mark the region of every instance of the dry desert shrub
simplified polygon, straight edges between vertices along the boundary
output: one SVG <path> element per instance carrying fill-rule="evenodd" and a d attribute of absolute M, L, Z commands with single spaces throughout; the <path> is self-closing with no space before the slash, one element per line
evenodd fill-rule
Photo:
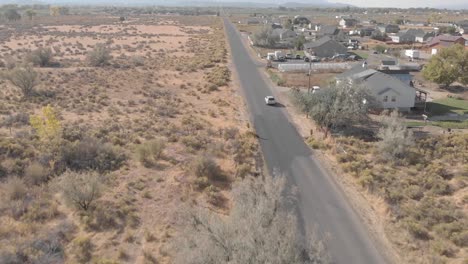
<path fill-rule="evenodd" d="M 102 44 L 96 44 L 92 51 L 88 52 L 87 57 L 87 59 L 90 65 L 95 67 L 99 67 L 108 65 L 112 57 L 110 53 L 110 49 L 104 44 L 100 43 Z"/>
<path fill-rule="evenodd" d="M 69 205 L 85 211 L 89 209 L 92 204 L 101 196 L 102 192 L 102 177 L 94 172 L 82 172 L 82 173 L 70 171 L 66 171 L 60 178 L 59 188 L 65 200 Z"/>
<path fill-rule="evenodd" d="M 156 140 L 152 140 L 145 142 L 137 147 L 137 151 L 138 159 L 143 165 L 148 167 L 149 166 L 153 165 L 162 157 L 166 144 L 164 140 L 160 139 L 154 139 Z"/>
<path fill-rule="evenodd" d="M 11 70 L 8 71 L 5 75 L 6 79 L 7 79 L 15 86 L 20 89 L 24 97 L 30 96 L 34 93 L 34 89 L 38 82 L 38 75 L 36 71 L 29 65 L 20 65 L 22 66 L 17 66 Z"/>
<path fill-rule="evenodd" d="M 229 215 L 222 217 L 209 210 L 204 210 L 200 208 L 192 208 L 185 210 L 184 235 L 173 241 L 173 245 L 175 250 L 174 263 L 224 263 L 228 260 L 237 263 L 327 263 L 328 258 L 324 253 L 324 246 L 313 234 L 306 238 L 301 236 L 297 218 L 289 200 L 291 196 L 284 195 L 287 191 L 284 177 L 279 176 L 273 177 L 268 176 L 264 178 L 247 178 L 233 186 L 233 198 L 234 204 Z"/>

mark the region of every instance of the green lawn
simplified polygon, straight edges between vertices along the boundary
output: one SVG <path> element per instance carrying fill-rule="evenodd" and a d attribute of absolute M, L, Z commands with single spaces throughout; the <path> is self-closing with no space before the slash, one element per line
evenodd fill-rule
<path fill-rule="evenodd" d="M 429 121 L 426 123 L 422 121 L 407 121 L 405 123 L 407 127 L 418 127 L 428 125 L 437 126 L 439 127 L 449 129 L 447 128 L 456 129 L 468 129 L 468 121 Z"/>
<path fill-rule="evenodd" d="M 353 51 L 349 53 L 353 53 L 359 56 L 364 59 L 367 59 L 369 57 L 369 53 L 360 51 Z"/>
<path fill-rule="evenodd" d="M 436 122 L 432 122 L 431 121 L 432 125 L 438 126 L 443 128 L 460 129 L 468 129 L 468 121 L 434 121 Z"/>
<path fill-rule="evenodd" d="M 427 103 L 427 111 L 432 115 L 441 115 L 451 113 L 463 114 L 467 114 L 468 112 L 468 100 L 464 100 L 451 98 L 445 98 L 443 99 L 438 99 Z"/>

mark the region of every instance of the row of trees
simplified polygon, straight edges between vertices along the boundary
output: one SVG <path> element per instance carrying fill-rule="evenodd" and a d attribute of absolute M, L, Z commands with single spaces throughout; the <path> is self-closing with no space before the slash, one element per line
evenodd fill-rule
<path fill-rule="evenodd" d="M 328 88 L 322 89 L 314 93 L 306 93 L 296 90 L 292 90 L 292 97 L 299 109 L 314 121 L 325 133 L 326 138 L 331 130 L 337 132 L 369 124 L 370 120 L 369 111 L 371 109 L 379 108 L 379 104 L 365 87 L 343 83 L 341 84 L 331 84 Z M 382 123 L 376 136 L 381 140 L 378 145 L 381 154 L 380 158 L 390 161 L 397 161 L 403 159 L 414 142 L 412 133 L 406 127 L 402 119 L 397 110 L 390 113 L 385 111 L 383 114 Z"/>
<path fill-rule="evenodd" d="M 422 72 L 425 78 L 438 84 L 447 87 L 455 82 L 459 82 L 465 85 L 468 85 L 468 51 L 461 45 L 458 44 L 451 47 L 442 49 L 436 55 L 432 56 L 428 64 L 424 68 Z"/>
<path fill-rule="evenodd" d="M 13 5 L 10 5 L 3 7 L 4 11 L 0 13 L 2 17 L 11 22 L 17 21 L 21 20 L 23 16 L 25 16 L 30 20 L 32 20 L 37 14 L 37 12 L 33 9 L 27 9 L 25 10 L 21 13 L 17 7 Z M 68 7 L 56 6 L 53 6 L 49 7 L 49 12 L 51 16 L 69 15 L 70 11 Z"/>
<path fill-rule="evenodd" d="M 311 118 L 324 130 L 326 135 L 332 130 L 337 130 L 349 128 L 355 125 L 361 124 L 369 120 L 368 113 L 369 109 L 376 106 L 377 102 L 365 87 L 345 83 L 337 84 L 333 83 L 327 88 L 314 93 L 304 93 L 298 90 L 293 90 L 292 96 L 301 111 Z"/>

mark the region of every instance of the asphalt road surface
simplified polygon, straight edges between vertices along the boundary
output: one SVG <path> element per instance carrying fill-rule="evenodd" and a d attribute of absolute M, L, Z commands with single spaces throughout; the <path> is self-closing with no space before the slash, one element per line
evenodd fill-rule
<path fill-rule="evenodd" d="M 348 264 L 387 263 L 383 256 L 377 250 L 360 218 L 354 211 L 339 188 L 327 174 L 321 169 L 312 152 L 290 122 L 281 106 L 277 107 L 265 105 L 264 97 L 272 94 L 270 88 L 263 78 L 259 71 L 259 66 L 253 61 L 244 45 L 238 32 L 226 18 L 224 22 L 231 49 L 232 56 L 254 126 L 259 137 L 266 164 L 271 173 L 275 168 L 287 176 L 288 182 L 298 187 L 298 205 L 301 223 L 308 227 L 316 226 L 319 233 L 331 235 L 326 244 L 333 263 Z"/>

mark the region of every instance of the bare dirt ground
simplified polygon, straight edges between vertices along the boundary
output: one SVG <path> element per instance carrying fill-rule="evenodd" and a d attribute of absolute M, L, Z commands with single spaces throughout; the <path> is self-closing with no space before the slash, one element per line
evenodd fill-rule
<path fill-rule="evenodd" d="M 35 67 L 41 83 L 35 88 L 41 94 L 25 99 L 10 82 L 4 79 L 0 80 L 0 121 L 19 114 L 26 117 L 39 113 L 42 107 L 50 105 L 59 113 L 60 121 L 71 143 L 78 144 L 84 134 L 116 148 L 127 157 L 123 165 L 105 174 L 106 186 L 103 196 L 96 202 L 96 209 L 89 216 L 65 205 L 61 195 L 53 189 L 53 184 L 58 175 L 48 174 L 49 181 L 39 185 L 26 185 L 27 190 L 24 197 L 9 203 L 8 179 L 17 178 L 21 181 L 31 164 L 40 160 L 40 153 L 36 146 L 37 141 L 27 119 L 22 123 L 0 126 L 0 193 L 2 197 L 0 220 L 0 253 L 4 256 L 14 255 L 34 241 L 46 240 L 52 228 L 71 227 L 59 231 L 64 234 L 60 244 L 62 262 L 77 262 L 84 255 L 75 246 L 85 238 L 91 241 L 89 262 L 98 263 L 111 263 L 106 261 L 133 263 L 170 263 L 174 252 L 170 242 L 178 235 L 178 211 L 183 203 L 193 203 L 223 212 L 229 208 L 229 186 L 236 176 L 255 172 L 256 141 L 248 132 L 241 99 L 235 94 L 237 90 L 230 81 L 230 73 L 225 71 L 228 60 L 221 20 L 215 17 L 132 17 L 123 23 L 112 17 L 92 17 L 69 16 L 56 18 L 39 18 L 36 25 L 12 27 L 2 33 L 0 40 L 1 59 L 6 62 L 19 64 L 30 52 L 40 47 L 51 47 L 56 67 Z M 193 165 L 199 155 L 213 157 L 225 180 L 219 181 L 210 180 L 203 187 L 195 174 Z M 151 165 L 143 164 L 138 154 L 138 148 L 153 139 L 162 139 L 167 143 L 160 161 Z M 18 203 L 24 203 L 25 199 L 36 199 L 54 207 L 42 208 L 48 215 L 38 219 L 12 213 Z M 105 43 L 111 52 L 112 58 L 109 65 L 104 67 L 89 67 L 85 56 L 99 43 Z M 33 210 L 29 205 L 24 205 L 25 212 Z M 17 155 L 9 151 L 16 146 Z M 103 221 L 117 221 L 107 225 Z"/>

